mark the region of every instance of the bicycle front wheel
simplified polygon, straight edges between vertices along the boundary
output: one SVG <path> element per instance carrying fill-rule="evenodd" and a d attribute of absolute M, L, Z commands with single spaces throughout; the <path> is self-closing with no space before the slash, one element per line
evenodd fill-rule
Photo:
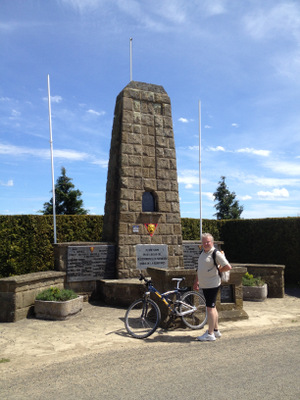
<path fill-rule="evenodd" d="M 198 329 L 202 328 L 205 324 L 207 320 L 207 312 L 205 300 L 198 292 L 193 291 L 189 291 L 184 294 L 181 298 L 182 304 L 180 305 L 179 310 L 182 314 L 182 319 L 186 326 L 192 329 Z"/>
<path fill-rule="evenodd" d="M 160 322 L 161 317 L 161 313 L 159 307 L 153 300 L 149 299 L 146 300 L 142 299 L 138 299 L 131 304 L 127 311 L 125 315 L 125 326 L 128 333 L 134 337 L 139 339 L 148 337 L 156 330 Z"/>

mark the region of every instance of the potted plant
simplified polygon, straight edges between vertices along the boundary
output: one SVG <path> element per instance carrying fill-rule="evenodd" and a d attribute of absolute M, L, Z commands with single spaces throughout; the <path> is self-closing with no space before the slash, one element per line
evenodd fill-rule
<path fill-rule="evenodd" d="M 34 310 L 36 317 L 42 319 L 58 320 L 62 320 L 66 319 L 71 316 L 76 314 L 82 310 L 83 302 L 83 297 L 77 295 L 74 291 L 65 289 L 60 289 L 56 287 L 51 287 L 39 293 L 35 299 Z"/>
<path fill-rule="evenodd" d="M 264 301 L 267 297 L 267 285 L 261 277 L 255 277 L 247 272 L 242 278 L 243 292 L 243 300 L 250 301 Z"/>

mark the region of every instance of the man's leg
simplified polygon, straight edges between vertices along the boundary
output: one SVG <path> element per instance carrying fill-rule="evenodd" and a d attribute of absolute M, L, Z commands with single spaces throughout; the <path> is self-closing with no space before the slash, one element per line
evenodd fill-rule
<path fill-rule="evenodd" d="M 214 329 L 218 330 L 218 313 L 216 308 L 208 307 L 207 308 L 207 317 L 208 327 L 208 331 L 210 334 L 214 334 Z"/>

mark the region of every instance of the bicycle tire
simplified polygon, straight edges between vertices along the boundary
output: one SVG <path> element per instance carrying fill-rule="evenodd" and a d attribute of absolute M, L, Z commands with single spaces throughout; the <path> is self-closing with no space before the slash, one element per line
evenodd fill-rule
<path fill-rule="evenodd" d="M 183 302 L 197 307 L 197 310 L 190 314 L 186 314 L 181 317 L 186 326 L 192 329 L 198 329 L 202 328 L 205 324 L 207 320 L 207 314 L 206 303 L 204 297 L 199 294 L 198 292 L 194 291 L 190 291 L 183 294 L 180 300 Z M 181 304 L 179 308 L 180 313 L 188 310 L 187 306 Z"/>
<path fill-rule="evenodd" d="M 125 317 L 125 325 L 127 332 L 135 338 L 142 339 L 147 337 L 154 333 L 159 325 L 161 318 L 161 314 L 160 310 L 158 306 L 153 300 L 149 299 L 145 300 L 143 299 L 138 299 L 132 303 L 126 312 Z"/>

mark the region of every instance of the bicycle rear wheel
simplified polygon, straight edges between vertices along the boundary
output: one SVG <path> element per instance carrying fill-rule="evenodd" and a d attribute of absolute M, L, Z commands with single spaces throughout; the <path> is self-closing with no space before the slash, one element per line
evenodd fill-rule
<path fill-rule="evenodd" d="M 127 311 L 125 315 L 125 325 L 127 332 L 131 335 L 136 338 L 145 338 L 151 335 L 157 328 L 160 322 L 161 317 L 161 313 L 159 307 L 153 300 L 149 299 L 146 300 L 142 299 L 138 299 L 131 304 Z"/>
<path fill-rule="evenodd" d="M 207 312 L 205 300 L 198 292 L 192 291 L 184 293 L 180 300 L 185 304 L 181 304 L 179 308 L 180 313 L 184 313 L 188 311 L 193 307 L 196 307 L 196 311 L 182 315 L 182 320 L 189 328 L 194 329 L 198 329 L 202 328 L 205 324 L 207 320 Z"/>

